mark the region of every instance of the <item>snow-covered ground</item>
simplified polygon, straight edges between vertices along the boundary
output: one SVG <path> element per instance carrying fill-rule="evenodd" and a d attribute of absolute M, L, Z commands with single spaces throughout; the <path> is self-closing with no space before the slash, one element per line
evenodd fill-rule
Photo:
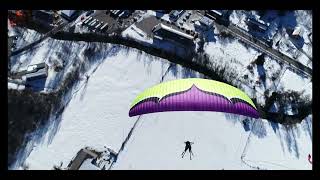
<path fill-rule="evenodd" d="M 234 117 L 226 115 L 222 113 L 198 112 L 166 112 L 146 115 L 142 117 L 140 122 L 127 145 L 126 149 L 122 153 L 113 169 L 219 169 L 252 169 L 241 161 L 241 156 L 244 155 L 243 159 L 248 165 L 262 169 L 311 169 L 311 164 L 307 161 L 308 154 L 312 152 L 310 131 L 306 129 L 306 124 L 310 126 L 311 122 L 309 118 L 301 124 L 294 128 L 285 129 L 282 125 L 269 123 L 264 120 L 256 120 L 256 130 L 250 134 L 250 131 L 246 131 L 240 122 L 245 117 Z M 195 143 L 192 146 L 194 157 L 190 161 L 188 152 L 182 160 L 181 155 L 184 149 L 184 143 L 187 139 Z"/>
<path fill-rule="evenodd" d="M 286 69 L 282 77 L 279 85 L 279 89 L 283 89 L 285 91 L 291 90 L 301 92 L 303 92 L 304 95 L 308 95 L 312 100 L 312 83 L 310 80 L 310 79 L 299 76 L 294 72 L 289 69 Z"/>
<path fill-rule="evenodd" d="M 30 141 L 26 149 L 26 153 L 32 151 L 24 163 L 31 169 L 51 169 L 62 162 L 64 168 L 81 148 L 88 146 L 99 148 L 106 146 L 118 152 L 122 144 L 138 117 L 129 117 L 128 114 L 131 103 L 137 95 L 145 89 L 161 82 L 176 79 L 194 77 L 204 78 L 201 74 L 177 65 L 173 65 L 168 61 L 130 48 L 126 49 L 120 46 L 100 43 L 94 43 L 63 41 L 48 38 L 35 48 L 31 50 L 12 57 L 11 61 L 14 70 L 19 71 L 27 69 L 28 65 L 44 62 L 49 66 L 48 77 L 45 85 L 48 90 L 57 86 L 77 62 L 89 61 L 86 65 L 92 67 L 85 73 L 90 79 L 82 78 L 72 92 L 72 99 L 65 109 L 60 120 L 54 123 L 49 121 L 48 127 L 37 130 L 46 132 L 43 138 Z M 240 123 L 246 117 L 214 112 L 166 112 L 145 115 L 141 117 L 128 142 L 115 163 L 112 169 L 251 169 L 255 167 L 262 169 L 312 169 L 306 155 L 312 154 L 312 115 L 308 116 L 303 122 L 292 127 L 288 127 L 263 120 L 250 120 L 249 127 Z M 230 70 L 239 74 L 239 79 L 249 73 L 246 67 L 262 53 L 241 43 L 237 40 L 221 38 L 215 28 L 214 32 L 206 34 L 206 41 L 204 50 L 211 58 L 212 63 L 222 65 L 227 64 Z M 263 103 L 264 98 L 262 95 L 266 89 L 273 91 L 296 90 L 312 96 L 312 82 L 287 68 L 286 66 L 282 67 L 273 59 L 266 57 L 264 67 L 267 78 L 265 87 L 256 87 L 258 103 Z M 132 25 L 121 35 L 132 37 L 142 42 L 173 50 L 175 46 L 171 43 L 160 43 L 146 37 L 143 31 Z M 17 47 L 22 46 L 42 36 L 32 30 L 19 30 L 23 38 L 18 39 Z M 241 88 L 252 97 L 252 86 L 257 79 L 262 68 L 253 65 L 253 74 L 248 76 L 249 84 Z M 190 161 L 188 152 L 182 160 L 181 155 L 186 140 L 194 141 L 193 150 L 195 156 Z M 270 79 L 274 73 L 279 73 L 277 81 L 273 84 Z M 148 11 L 142 18 L 155 15 L 155 11 Z M 57 72 L 53 68 L 58 65 L 63 65 L 62 70 Z M 15 84 L 10 83 L 7 88 L 17 88 Z M 231 16 L 235 22 L 237 13 Z M 13 169 L 22 169 L 14 165 Z"/>
<path fill-rule="evenodd" d="M 118 151 L 137 118 L 128 116 L 130 105 L 134 98 L 145 89 L 159 83 L 164 76 L 163 81 L 189 77 L 204 77 L 200 74 L 189 70 L 177 65 L 167 71 L 170 65 L 168 61 L 139 52 L 135 50 L 127 51 L 119 48 L 116 54 L 102 58 L 103 62 L 96 70 L 90 77 L 88 81 L 82 80 L 74 91 L 74 96 L 64 111 L 60 123 L 54 127 L 49 128 L 43 139 L 33 144 L 31 152 L 25 163 L 32 169 L 51 169 L 62 162 L 64 168 L 81 148 L 88 146 L 100 148 L 106 146 Z M 142 116 L 128 143 L 120 154 L 117 161 L 114 165 L 114 169 L 251 169 L 241 161 L 241 156 L 247 141 L 250 131 L 246 131 L 240 122 L 246 117 L 214 112 L 167 112 L 146 115 Z M 294 169 L 312 169 L 304 154 L 311 153 L 311 138 L 303 137 L 312 131 L 303 129 L 304 133 L 300 133 L 300 138 L 295 137 L 285 138 L 277 136 L 272 130 L 271 126 L 267 121 L 262 120 L 265 127 L 266 135 L 262 137 L 258 134 L 265 133 L 259 130 L 253 133 L 250 141 L 260 141 L 253 143 L 249 142 L 247 146 L 245 160 L 260 161 L 252 164 L 271 169 L 287 169 L 282 167 L 261 164 L 261 161 L 267 161 L 272 163 L 280 163 L 284 166 Z M 288 152 L 279 142 L 294 141 L 300 143 L 299 150 L 304 153 L 297 157 L 295 151 Z M 194 141 L 193 150 L 195 155 L 192 161 L 187 153 L 183 160 L 180 156 L 184 148 L 183 142 L 187 140 Z M 266 143 L 274 149 L 279 150 L 278 154 L 270 153 L 266 147 Z M 279 153 L 287 153 L 279 162 Z M 281 133 L 286 133 L 280 127 Z M 52 137 L 52 131 L 56 131 Z M 110 45 L 107 49 L 114 47 Z M 283 143 L 285 148 L 287 143 Z"/>

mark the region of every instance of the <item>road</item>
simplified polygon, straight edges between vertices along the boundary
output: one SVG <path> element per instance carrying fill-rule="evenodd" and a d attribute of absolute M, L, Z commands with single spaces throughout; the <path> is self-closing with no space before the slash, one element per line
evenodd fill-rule
<path fill-rule="evenodd" d="M 293 59 L 274 49 L 268 46 L 267 44 L 260 40 L 254 37 L 243 30 L 236 26 L 231 24 L 227 27 L 219 24 L 215 22 L 215 25 L 219 28 L 228 32 L 238 38 L 245 43 L 246 43 L 256 48 L 262 52 L 275 59 L 286 63 L 290 65 L 290 66 L 303 73 L 310 77 L 312 77 L 312 69 Z"/>

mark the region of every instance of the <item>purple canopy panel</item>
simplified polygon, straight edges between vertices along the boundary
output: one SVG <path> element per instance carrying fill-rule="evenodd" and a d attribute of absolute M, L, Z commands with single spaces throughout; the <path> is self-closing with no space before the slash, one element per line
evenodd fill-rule
<path fill-rule="evenodd" d="M 236 102 L 234 103 L 224 97 L 216 95 L 211 94 L 208 92 L 203 91 L 199 89 L 193 85 L 192 88 L 185 92 L 170 95 L 160 100 L 159 102 L 155 101 L 155 98 L 150 98 L 150 99 L 136 105 L 130 109 L 129 116 L 134 116 L 144 114 L 157 112 L 172 111 L 216 111 L 243 115 L 255 118 L 259 117 L 257 110 L 248 103 L 240 102 Z"/>

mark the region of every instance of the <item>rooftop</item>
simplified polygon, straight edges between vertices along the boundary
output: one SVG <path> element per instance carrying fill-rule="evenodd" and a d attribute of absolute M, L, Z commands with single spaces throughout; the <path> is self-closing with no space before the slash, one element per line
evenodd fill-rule
<path fill-rule="evenodd" d="M 160 30 L 158 29 L 163 29 L 172 33 L 176 34 L 190 40 L 194 39 L 193 38 L 193 36 L 187 34 L 180 31 L 174 29 L 161 23 L 159 24 L 155 27 L 155 31 Z"/>

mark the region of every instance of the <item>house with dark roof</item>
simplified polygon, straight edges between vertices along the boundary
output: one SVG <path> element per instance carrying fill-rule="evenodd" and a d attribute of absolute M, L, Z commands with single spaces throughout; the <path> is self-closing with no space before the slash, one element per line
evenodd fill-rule
<path fill-rule="evenodd" d="M 249 28 L 254 30 L 263 32 L 267 31 L 269 26 L 267 26 L 269 25 L 261 21 L 259 21 L 253 18 L 248 18 L 246 22 L 246 24 L 247 24 Z"/>
<path fill-rule="evenodd" d="M 66 20 L 71 21 L 75 19 L 79 16 L 79 11 L 77 10 L 62 10 L 61 12 L 61 16 L 66 19 Z"/>

